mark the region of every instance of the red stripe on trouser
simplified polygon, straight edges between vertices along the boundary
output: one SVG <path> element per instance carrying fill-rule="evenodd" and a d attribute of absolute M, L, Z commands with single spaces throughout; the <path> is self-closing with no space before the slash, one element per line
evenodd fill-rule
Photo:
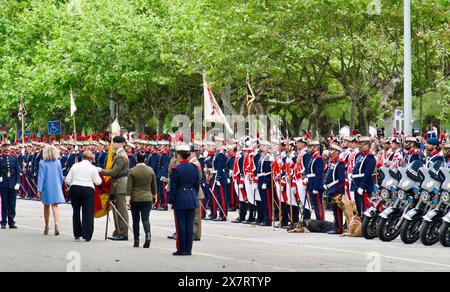
<path fill-rule="evenodd" d="M 174 209 L 174 215 L 176 230 L 176 246 L 178 252 L 179 250 L 179 229 L 176 215 L 176 211 Z"/>
<path fill-rule="evenodd" d="M 350 187 L 346 188 L 346 194 L 349 200 L 351 201 L 352 200 L 351 195 L 350 188 L 348 188 Z"/>
<path fill-rule="evenodd" d="M 363 213 L 364 212 L 367 210 L 370 203 L 369 201 L 368 194 L 367 192 L 364 192 L 364 196 L 363 198 L 364 204 L 363 203 L 364 207 Z"/>
<path fill-rule="evenodd" d="M 247 202 L 248 200 L 246 192 L 244 188 L 241 189 L 241 190 L 244 201 Z"/>
<path fill-rule="evenodd" d="M 273 222 L 272 221 L 272 208 L 271 204 L 270 195 L 269 189 L 266 189 L 267 204 L 269 213 L 269 223 Z"/>
<path fill-rule="evenodd" d="M 216 203 L 217 195 L 215 191 L 215 188 L 213 188 L 211 200 L 212 200 L 213 213 L 212 215 L 214 218 L 217 214 L 217 201 Z"/>
<path fill-rule="evenodd" d="M 23 193 L 22 194 L 22 198 L 25 198 L 27 194 L 27 192 L 25 186 L 25 180 L 24 173 L 21 178 L 22 185 L 22 189 Z"/>
<path fill-rule="evenodd" d="M 226 213 L 225 213 L 227 209 L 226 206 L 226 201 L 224 195 L 223 187 L 221 186 L 220 186 L 221 202 L 222 206 L 222 210 L 223 214 L 222 219 L 225 219 L 226 217 Z"/>
<path fill-rule="evenodd" d="M 289 200 L 288 200 L 286 191 L 282 191 L 282 193 L 284 201 L 285 204 L 289 204 Z"/>
<path fill-rule="evenodd" d="M 166 187 L 166 183 L 164 182 L 162 182 L 162 185 L 164 197 L 164 208 L 167 208 L 167 196 Z"/>
<path fill-rule="evenodd" d="M 201 216 L 203 217 L 205 216 L 205 212 L 204 199 L 202 199 L 200 200 Z"/>
<path fill-rule="evenodd" d="M 338 227 L 339 230 L 335 230 L 338 232 L 342 232 L 342 227 L 343 229 L 342 222 L 342 212 L 340 208 L 336 206 L 335 208 L 336 208 L 337 219 Z"/>
<path fill-rule="evenodd" d="M 235 208 L 234 192 L 234 185 L 233 180 L 230 185 L 231 191 L 230 189 L 230 193 L 231 195 L 230 194 L 231 206 L 233 208 Z"/>
<path fill-rule="evenodd" d="M 323 213 L 324 211 L 322 207 L 322 203 L 320 193 L 319 193 L 315 195 L 317 196 L 316 197 L 318 204 L 320 219 L 318 219 L 324 221 L 324 213 Z"/>

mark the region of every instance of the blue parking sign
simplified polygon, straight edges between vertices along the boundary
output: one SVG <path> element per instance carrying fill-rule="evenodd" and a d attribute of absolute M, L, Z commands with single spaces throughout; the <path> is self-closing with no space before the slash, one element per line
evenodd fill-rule
<path fill-rule="evenodd" d="M 62 134 L 61 122 L 59 121 L 49 121 L 48 124 L 48 134 L 51 135 L 58 135 Z"/>

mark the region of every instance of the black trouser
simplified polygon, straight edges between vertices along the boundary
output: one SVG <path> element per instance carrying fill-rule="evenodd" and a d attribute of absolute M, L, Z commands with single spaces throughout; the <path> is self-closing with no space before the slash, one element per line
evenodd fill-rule
<path fill-rule="evenodd" d="M 281 217 L 281 224 L 282 226 L 286 226 L 289 225 L 290 221 L 289 219 L 290 217 L 290 206 L 282 202 L 281 205 L 282 216 Z"/>
<path fill-rule="evenodd" d="M 131 205 L 131 211 L 133 223 L 133 228 L 134 238 L 135 240 L 139 240 L 140 232 L 140 220 L 142 220 L 143 225 L 145 233 L 147 236 L 148 234 L 151 239 L 151 227 L 149 219 L 151 209 L 152 205 L 152 202 L 148 201 L 140 202 L 133 202 L 132 200 Z"/>
<path fill-rule="evenodd" d="M 71 198 L 71 202 L 73 209 L 73 227 L 74 237 L 77 238 L 83 237 L 87 241 L 91 241 L 94 229 L 94 189 L 90 187 L 72 185 L 69 192 Z M 80 209 L 82 213 L 82 219 L 80 219 Z"/>
<path fill-rule="evenodd" d="M 241 221 L 245 221 L 246 219 L 247 212 L 248 208 L 248 202 L 240 202 L 239 209 L 239 220 Z"/>
<path fill-rule="evenodd" d="M 12 188 L 2 188 L 1 190 L 0 188 L 1 196 L 1 202 L 2 208 L 1 206 L 2 216 L 1 225 L 5 227 L 7 223 L 11 226 L 15 224 L 14 220 L 16 215 L 16 198 L 17 194 L 15 190 Z"/>

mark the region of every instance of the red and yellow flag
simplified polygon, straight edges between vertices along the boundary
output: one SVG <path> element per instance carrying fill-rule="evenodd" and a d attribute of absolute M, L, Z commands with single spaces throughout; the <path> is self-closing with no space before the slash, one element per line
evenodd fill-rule
<path fill-rule="evenodd" d="M 95 193 L 94 198 L 95 196 L 94 207 L 94 214 L 95 218 L 101 218 L 107 215 L 110 210 L 111 212 L 112 206 L 107 206 L 108 204 L 110 194 L 110 190 L 111 178 L 109 177 L 105 177 L 100 174 L 102 180 L 102 184 L 96 187 Z M 113 160 L 113 153 L 112 144 L 110 144 L 108 151 L 108 156 L 106 165 L 106 169 L 111 169 Z"/>

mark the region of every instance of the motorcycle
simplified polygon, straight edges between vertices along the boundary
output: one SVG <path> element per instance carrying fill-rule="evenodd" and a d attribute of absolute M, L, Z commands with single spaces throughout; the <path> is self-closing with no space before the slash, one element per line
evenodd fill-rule
<path fill-rule="evenodd" d="M 375 185 L 375 193 L 378 195 L 372 199 L 373 205 L 366 210 L 361 227 L 363 236 L 367 239 L 371 240 L 377 237 L 377 226 L 380 219 L 379 214 L 381 213 L 389 206 L 395 201 L 395 191 L 398 186 L 401 175 L 399 171 L 395 169 L 386 167 L 381 167 L 378 171 L 378 180 L 381 186 Z"/>
<path fill-rule="evenodd" d="M 421 190 L 418 202 L 415 207 L 410 210 L 403 216 L 404 222 L 401 228 L 401 240 L 406 244 L 411 244 L 419 240 L 421 227 L 424 215 L 439 202 L 439 198 L 440 188 L 442 184 L 442 177 L 439 177 L 439 170 L 443 163 L 442 161 L 437 161 L 429 169 L 425 167 L 420 167 L 419 172 L 424 179 L 421 185 Z"/>
<path fill-rule="evenodd" d="M 422 225 L 420 229 L 420 240 L 424 245 L 429 246 L 436 244 L 440 238 L 440 229 L 443 223 L 443 218 L 447 213 L 450 209 L 450 169 L 446 167 L 442 167 L 439 171 L 439 175 L 442 181 L 441 193 L 439 203 L 424 216 Z"/>
<path fill-rule="evenodd" d="M 381 213 L 379 222 L 377 226 L 377 234 L 379 239 L 385 242 L 389 242 L 397 238 L 400 233 L 401 227 L 403 223 L 403 215 L 407 213 L 417 202 L 419 197 L 420 187 L 423 178 L 419 171 L 418 171 L 423 165 L 421 161 L 415 161 L 407 168 L 398 168 L 401 175 L 401 179 L 397 188 L 392 191 L 395 192 L 395 202 Z"/>
<path fill-rule="evenodd" d="M 444 218 L 443 216 L 441 227 L 439 231 L 439 239 L 442 245 L 446 247 L 450 247 L 450 210 Z"/>

